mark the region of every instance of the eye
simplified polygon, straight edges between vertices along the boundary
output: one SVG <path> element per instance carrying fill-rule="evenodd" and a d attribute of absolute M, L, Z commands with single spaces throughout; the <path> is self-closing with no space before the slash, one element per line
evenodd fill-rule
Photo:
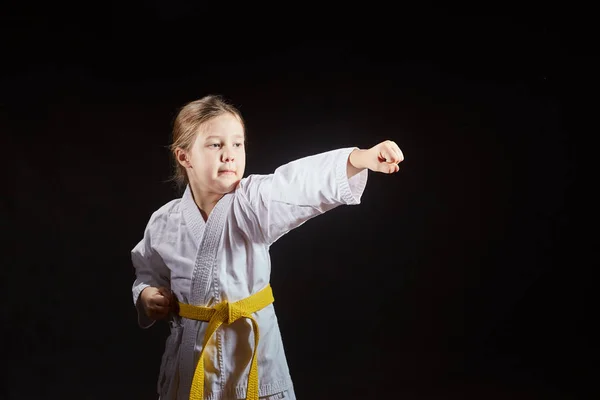
<path fill-rule="evenodd" d="M 216 143 L 212 143 L 214 144 L 210 144 L 209 147 L 220 147 L 220 144 Z"/>
<path fill-rule="evenodd" d="M 237 147 L 242 147 L 242 143 L 235 143 L 234 145 Z"/>

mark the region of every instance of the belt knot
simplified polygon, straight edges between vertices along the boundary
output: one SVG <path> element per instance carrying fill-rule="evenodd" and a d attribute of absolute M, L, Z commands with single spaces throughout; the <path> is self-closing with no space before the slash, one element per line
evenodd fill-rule
<path fill-rule="evenodd" d="M 221 321 L 226 324 L 231 324 L 237 320 L 243 317 L 247 316 L 242 306 L 236 303 L 231 303 L 225 300 L 218 304 L 214 307 L 216 311 L 221 317 Z"/>

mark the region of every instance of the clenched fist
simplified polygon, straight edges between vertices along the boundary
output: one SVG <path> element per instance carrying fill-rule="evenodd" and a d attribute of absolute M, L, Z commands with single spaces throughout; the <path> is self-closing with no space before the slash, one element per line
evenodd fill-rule
<path fill-rule="evenodd" d="M 150 319 L 157 320 L 163 319 L 167 317 L 170 311 L 174 310 L 176 303 L 175 297 L 169 289 L 164 287 L 147 287 L 140 293 L 140 300 L 146 314 Z"/>
<path fill-rule="evenodd" d="M 387 140 L 365 150 L 355 150 L 351 153 L 348 162 L 353 169 L 349 171 L 349 175 L 353 175 L 359 171 L 366 168 L 375 172 L 379 172 L 389 174 L 394 173 L 399 171 L 399 163 L 404 160 L 404 155 L 396 143 L 390 140 Z"/>

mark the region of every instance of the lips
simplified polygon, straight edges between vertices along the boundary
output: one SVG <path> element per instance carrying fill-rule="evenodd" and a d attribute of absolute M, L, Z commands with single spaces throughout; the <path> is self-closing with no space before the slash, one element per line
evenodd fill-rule
<path fill-rule="evenodd" d="M 218 172 L 220 173 L 218 174 L 235 174 L 236 172 L 232 170 L 223 170 Z"/>

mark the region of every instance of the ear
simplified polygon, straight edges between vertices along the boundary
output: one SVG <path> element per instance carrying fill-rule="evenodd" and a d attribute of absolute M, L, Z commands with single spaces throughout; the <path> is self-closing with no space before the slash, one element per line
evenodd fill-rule
<path fill-rule="evenodd" d="M 189 160 L 188 153 L 184 150 L 178 147 L 175 151 L 176 158 L 180 165 L 181 165 L 186 168 L 191 168 L 192 166 Z"/>

